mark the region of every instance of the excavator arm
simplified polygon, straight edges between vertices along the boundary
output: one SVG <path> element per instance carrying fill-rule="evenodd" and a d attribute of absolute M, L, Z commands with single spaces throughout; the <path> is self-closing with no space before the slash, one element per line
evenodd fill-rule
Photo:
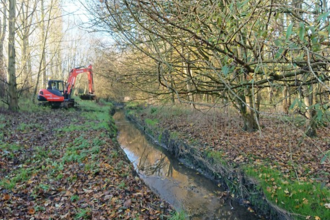
<path fill-rule="evenodd" d="M 89 93 L 91 95 L 93 95 L 94 91 L 93 86 L 93 78 L 92 65 L 90 65 L 86 68 L 80 68 L 82 67 L 75 68 L 71 70 L 69 75 L 66 88 L 67 88 L 65 92 L 70 98 L 72 91 L 74 88 L 77 76 L 78 75 L 82 73 L 87 73 L 88 75 Z"/>

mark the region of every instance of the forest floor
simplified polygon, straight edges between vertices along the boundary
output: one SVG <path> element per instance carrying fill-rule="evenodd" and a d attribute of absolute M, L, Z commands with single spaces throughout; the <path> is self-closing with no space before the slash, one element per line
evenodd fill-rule
<path fill-rule="evenodd" d="M 115 140 L 116 134 L 109 111 L 109 106 L 96 106 L 89 105 L 79 111 L 75 110 L 53 109 L 41 107 L 13 113 L 0 107 L 0 219 L 168 219 L 174 212 L 170 205 L 154 194 L 135 173 L 132 166 Z"/>
<path fill-rule="evenodd" d="M 138 111 L 135 116 L 156 129 L 166 129 L 171 132 L 171 136 L 183 140 L 190 145 L 198 148 L 198 152 L 204 152 L 207 157 L 212 157 L 231 167 L 238 167 L 257 181 L 262 188 L 267 199 L 276 205 L 284 209 L 293 216 L 303 219 L 330 219 L 330 144 L 330 125 L 329 120 L 317 130 L 318 137 L 310 138 L 305 135 L 305 121 L 301 116 L 266 113 L 260 116 L 260 132 L 249 133 L 242 130 L 242 120 L 236 112 L 228 108 L 221 110 L 198 111 L 188 108 L 184 108 L 161 106 L 162 107 L 151 106 Z"/>

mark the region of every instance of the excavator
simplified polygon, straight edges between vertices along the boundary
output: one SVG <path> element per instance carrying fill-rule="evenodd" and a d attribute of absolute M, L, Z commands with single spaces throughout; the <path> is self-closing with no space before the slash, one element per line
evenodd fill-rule
<path fill-rule="evenodd" d="M 48 104 L 54 108 L 63 107 L 67 108 L 71 107 L 75 107 L 76 104 L 73 98 L 71 98 L 77 76 L 82 73 L 87 73 L 89 86 L 89 93 L 80 96 L 81 99 L 86 100 L 93 100 L 97 97 L 94 94 L 93 84 L 93 80 L 92 65 L 87 66 L 89 67 L 78 67 L 71 70 L 68 78 L 67 82 L 60 80 L 49 80 L 47 89 L 41 89 L 38 95 L 38 99 L 43 105 Z"/>

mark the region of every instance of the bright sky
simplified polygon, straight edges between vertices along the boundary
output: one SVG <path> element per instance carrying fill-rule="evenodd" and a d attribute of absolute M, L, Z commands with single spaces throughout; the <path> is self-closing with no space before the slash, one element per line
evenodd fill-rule
<path fill-rule="evenodd" d="M 63 0 L 63 4 L 64 14 L 68 14 L 67 15 L 65 20 L 67 21 L 65 29 L 67 29 L 69 24 L 72 28 L 77 29 L 77 30 L 80 35 L 82 31 L 87 31 L 84 33 L 88 33 L 88 30 L 84 30 L 80 27 L 83 23 L 87 24 L 92 15 L 86 9 L 82 4 L 81 2 L 84 2 L 84 0 Z M 105 34 L 106 33 L 93 33 L 93 36 L 99 38 L 97 39 L 102 39 L 102 41 L 113 42 L 110 36 Z"/>

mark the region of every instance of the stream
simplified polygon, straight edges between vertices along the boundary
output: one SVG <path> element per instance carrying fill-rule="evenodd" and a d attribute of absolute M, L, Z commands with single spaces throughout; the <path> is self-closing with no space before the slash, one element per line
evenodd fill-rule
<path fill-rule="evenodd" d="M 149 187 L 163 199 L 169 203 L 177 210 L 183 210 L 189 215 L 190 219 L 196 220 L 201 219 L 242 220 L 249 220 L 260 219 L 253 214 L 249 212 L 246 207 L 241 206 L 236 202 L 227 196 L 223 188 L 200 174 L 196 171 L 188 168 L 183 165 L 176 159 L 172 156 L 164 149 L 148 141 L 144 134 L 125 118 L 123 111 L 117 111 L 113 117 L 114 117 L 119 133 L 117 138 L 120 145 L 133 165 L 139 175 Z"/>

